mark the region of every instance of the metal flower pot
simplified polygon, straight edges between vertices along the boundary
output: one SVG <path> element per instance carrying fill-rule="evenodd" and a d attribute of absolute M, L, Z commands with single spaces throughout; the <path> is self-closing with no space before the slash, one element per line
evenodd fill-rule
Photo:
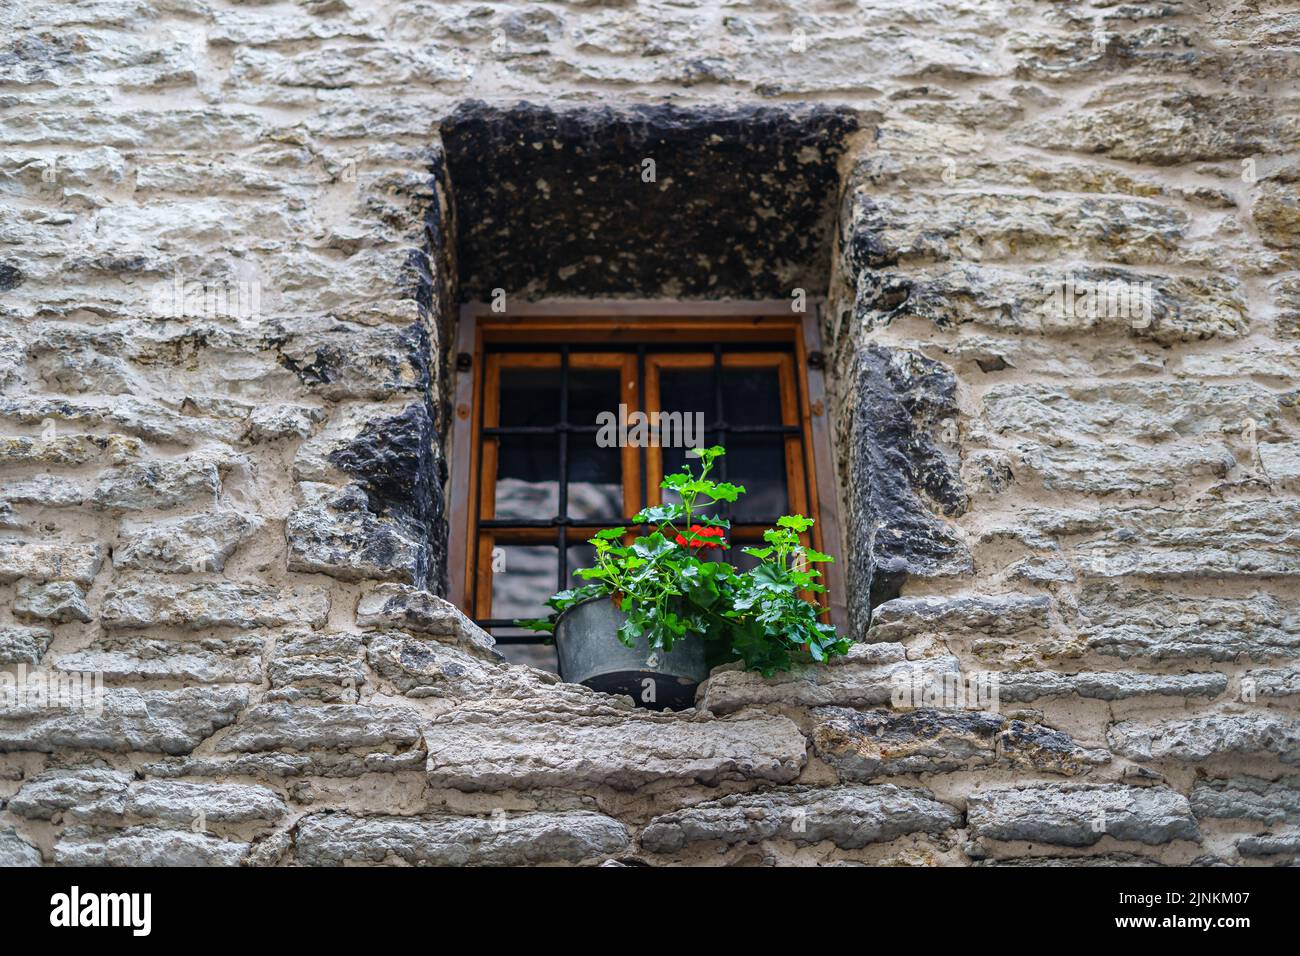
<path fill-rule="evenodd" d="M 679 710 L 693 705 L 697 686 L 708 676 L 704 641 L 694 634 L 676 641 L 671 652 L 651 649 L 643 637 L 630 649 L 618 639 L 617 632 L 627 617 L 607 596 L 584 601 L 564 611 L 557 619 L 554 634 L 561 677 L 568 682 L 579 683 L 601 692 L 631 696 L 638 706 L 659 710 L 666 709 Z"/>

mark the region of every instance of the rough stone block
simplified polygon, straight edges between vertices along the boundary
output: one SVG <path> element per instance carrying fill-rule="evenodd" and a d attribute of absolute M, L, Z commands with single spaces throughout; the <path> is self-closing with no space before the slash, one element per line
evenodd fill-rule
<path fill-rule="evenodd" d="M 727 780 L 755 780 L 786 783 L 798 776 L 806 759 L 805 739 L 793 722 L 783 717 L 750 717 L 708 720 L 690 716 L 604 708 L 585 713 L 559 708 L 548 711 L 545 704 L 514 701 L 488 701 L 465 705 L 433 721 L 424 732 L 429 753 L 427 775 L 430 786 L 470 791 L 554 787 L 568 789 L 605 786 L 627 791 L 655 782 L 714 785 Z"/>
<path fill-rule="evenodd" d="M 0 583 L 8 583 L 21 579 L 37 582 L 60 581 L 71 581 L 86 587 L 90 586 L 104 561 L 104 547 L 98 544 L 62 544 L 50 545 L 27 543 L 0 543 Z"/>
<path fill-rule="evenodd" d="M 406 748 L 419 740 L 421 731 L 419 714 L 407 708 L 354 705 L 293 706 L 288 704 L 258 704 L 249 710 L 234 729 L 216 744 L 216 750 L 221 753 L 281 750 L 345 749 L 384 745 Z"/>
<path fill-rule="evenodd" d="M 468 649 L 484 652 L 491 652 L 496 644 L 492 637 L 476 625 L 461 611 L 449 602 L 428 591 L 399 584 L 384 584 L 364 592 L 357 605 L 357 622 L 360 627 L 394 628 L 431 636 L 443 641 L 463 645 Z"/>
<path fill-rule="evenodd" d="M 1072 776 L 1085 773 L 1111 759 L 1105 750 L 1082 748 L 1065 732 L 986 711 L 921 709 L 907 712 L 857 711 L 845 708 L 827 707 L 815 710 L 812 740 L 815 753 L 845 780 L 863 782 L 890 775 L 910 773 L 941 773 L 989 767 L 1012 767 Z"/>
<path fill-rule="evenodd" d="M 1283 777 L 1275 780 L 1243 775 L 1224 779 L 1199 780 L 1192 788 L 1191 806 L 1198 817 L 1228 818 L 1256 820 L 1270 825 L 1280 823 L 1300 823 L 1300 776 Z"/>
<path fill-rule="evenodd" d="M 972 793 L 967 802 L 967 824 L 975 837 L 1000 841 L 1025 841 L 1075 847 L 1092 846 L 1104 836 L 1156 846 L 1179 840 L 1199 841 L 1200 835 L 1186 798 L 1165 787 L 1144 788 L 1118 785 L 1044 784 Z"/>
<path fill-rule="evenodd" d="M 60 655 L 54 664 L 58 670 L 72 672 L 102 672 L 106 681 L 177 680 L 196 683 L 261 683 L 263 641 L 253 637 L 210 638 L 194 642 L 171 641 L 126 637 L 94 642 L 83 650 Z"/>
<path fill-rule="evenodd" d="M 728 845 L 778 839 L 806 845 L 827 841 L 842 849 L 856 849 L 914 833 L 939 834 L 961 825 L 961 815 L 953 808 L 936 800 L 927 790 L 902 788 L 889 784 L 879 786 L 814 788 L 800 787 L 726 796 L 654 818 L 641 834 L 640 844 L 651 853 L 676 853 L 693 843 L 716 841 Z"/>
<path fill-rule="evenodd" d="M 169 626 L 197 630 L 214 627 L 254 628 L 290 625 L 323 626 L 330 606 L 328 593 L 320 588 L 305 586 L 290 590 L 262 584 L 239 584 L 227 581 L 176 582 L 145 578 L 124 578 L 116 581 L 105 595 L 102 612 L 103 627 L 110 629 L 134 629 Z"/>
<path fill-rule="evenodd" d="M 0 752 L 25 751 L 50 752 L 63 748 L 124 752 L 139 751 L 175 754 L 187 753 L 220 728 L 229 725 L 247 704 L 248 692 L 243 688 L 187 688 L 179 690 L 141 691 L 127 688 L 105 689 L 101 714 L 27 705 L 0 707 Z"/>
<path fill-rule="evenodd" d="M 1214 661 L 1233 661 L 1244 657 L 1258 661 L 1300 656 L 1300 615 L 1291 604 L 1261 590 L 1241 597 L 1156 590 L 1124 584 L 1107 583 L 1086 585 L 1079 596 L 1079 633 L 1090 650 L 1101 655 L 1158 660 L 1208 659 Z"/>
<path fill-rule="evenodd" d="M 158 461 L 126 466 L 103 474 L 90 498 L 98 508 L 127 511 L 166 510 L 185 505 L 212 504 L 220 491 L 221 483 L 216 465 L 212 462 L 194 460 Z"/>
<path fill-rule="evenodd" d="M 400 861 L 414 866 L 511 866 L 592 861 L 625 851 L 630 840 L 626 828 L 618 821 L 596 813 L 575 811 L 560 813 L 495 814 L 491 819 L 466 817 L 401 817 L 393 816 L 359 817 L 348 814 L 310 814 L 299 823 L 295 842 L 298 863 L 316 866 Z"/>
<path fill-rule="evenodd" d="M 174 519 L 167 519 L 146 525 L 124 527 L 121 534 L 121 543 L 114 553 L 114 565 L 119 568 L 163 572 L 181 573 L 218 572 L 224 570 L 226 559 L 261 526 L 261 519 L 231 511 L 202 514 Z"/>
<path fill-rule="evenodd" d="M 943 674 L 957 674 L 959 665 L 955 657 L 947 656 L 910 661 L 902 660 L 880 663 L 871 660 L 870 648 L 896 648 L 901 652 L 901 645 L 854 645 L 847 657 L 829 665 L 813 665 L 765 678 L 759 674 L 738 669 L 716 670 L 697 692 L 697 706 L 716 713 L 730 713 L 749 705 L 781 704 L 806 707 L 828 705 L 855 707 L 889 704 L 894 686 L 900 681 L 910 684 L 930 679 L 941 680 Z"/>
<path fill-rule="evenodd" d="M 1278 712 L 1244 714 L 1218 714 L 1164 722 L 1123 721 L 1112 725 L 1107 732 L 1108 743 L 1116 753 L 1138 760 L 1170 760 L 1182 763 L 1196 763 L 1231 754 L 1254 756 L 1274 756 L 1288 764 L 1300 763 L 1300 719 Z"/>
<path fill-rule="evenodd" d="M 53 635 L 49 628 L 39 627 L 14 626 L 0 627 L 0 664 L 12 664 L 23 663 L 29 665 L 37 665 L 51 642 Z"/>
<path fill-rule="evenodd" d="M 85 592 L 80 585 L 70 581 L 56 581 L 45 583 L 22 581 L 16 587 L 13 609 L 14 615 L 23 621 L 44 621 L 60 624 L 76 621 L 86 623 L 93 621 L 93 615 L 87 602 Z"/>
<path fill-rule="evenodd" d="M 182 829 L 163 829 L 141 826 L 114 831 L 79 826 L 68 828 L 54 846 L 54 863 L 59 866 L 179 866 L 190 867 L 239 866 L 250 848 L 248 844 L 220 839 Z"/>
<path fill-rule="evenodd" d="M 10 829 L 5 831 L 0 831 L 0 867 L 6 868 L 15 867 L 36 867 L 42 865 L 42 857 L 39 849 L 22 838 L 14 830 Z"/>

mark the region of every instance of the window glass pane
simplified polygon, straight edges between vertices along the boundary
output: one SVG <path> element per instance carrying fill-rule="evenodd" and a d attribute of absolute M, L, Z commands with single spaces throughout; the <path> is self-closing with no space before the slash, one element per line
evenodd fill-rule
<path fill-rule="evenodd" d="M 785 463 L 785 440 L 780 436 L 730 435 L 727 442 L 728 475 L 736 477 L 736 483 L 743 484 L 747 490 L 732 507 L 732 520 L 739 522 L 760 520 L 766 521 L 786 513 L 788 509 Z"/>
<path fill-rule="evenodd" d="M 559 465 L 557 441 L 553 436 L 507 435 L 500 438 L 495 496 L 496 517 L 530 520 L 547 520 L 557 517 L 558 501 L 558 474 Z"/>
<path fill-rule="evenodd" d="M 553 426 L 559 421 L 560 399 L 560 368 L 507 368 L 501 368 L 499 425 L 503 427 L 532 426 Z"/>
<path fill-rule="evenodd" d="M 663 410 L 669 412 L 702 412 L 706 425 L 713 423 L 716 418 L 712 385 L 712 369 L 675 370 L 663 369 L 660 373 L 660 402 Z"/>
<path fill-rule="evenodd" d="M 776 367 L 763 368 L 724 368 L 722 375 L 724 417 L 729 425 L 782 425 L 780 378 Z"/>
<path fill-rule="evenodd" d="M 550 612 L 544 602 L 558 590 L 558 552 L 554 545 L 507 545 L 497 545 L 493 555 L 492 598 L 491 617 L 498 619 L 531 618 L 544 616 Z"/>
<path fill-rule="evenodd" d="M 569 438 L 567 504 L 568 517 L 579 519 L 620 521 L 623 510 L 621 451 L 618 447 L 600 448 L 596 446 L 594 436 L 574 432 Z"/>
<path fill-rule="evenodd" d="M 617 415 L 620 402 L 634 406 L 636 396 L 620 396 L 620 374 L 618 370 L 589 369 L 571 369 L 569 374 L 568 423 L 575 426 L 594 427 L 598 415 L 604 411 Z"/>

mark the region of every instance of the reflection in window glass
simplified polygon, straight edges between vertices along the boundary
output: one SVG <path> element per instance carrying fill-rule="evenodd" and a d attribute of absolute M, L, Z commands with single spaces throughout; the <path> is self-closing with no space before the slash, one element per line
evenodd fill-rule
<path fill-rule="evenodd" d="M 553 436 L 505 435 L 499 439 L 497 478 L 495 491 L 496 517 L 534 520 L 555 518 L 558 512 L 558 449 L 556 440 Z"/>
<path fill-rule="evenodd" d="M 621 451 L 618 447 L 602 448 L 596 446 L 593 436 L 578 433 L 570 436 L 568 451 L 567 511 L 570 518 L 586 520 L 620 520 L 623 510 L 622 466 Z"/>
<path fill-rule="evenodd" d="M 492 617 L 500 619 L 530 618 L 543 616 L 550 612 L 544 603 L 557 591 L 557 549 L 550 545 L 498 545 L 493 561 L 492 588 Z"/>
<path fill-rule="evenodd" d="M 785 463 L 785 441 L 780 435 L 731 435 L 727 441 L 728 473 L 742 476 L 747 491 L 732 508 L 732 520 L 739 522 L 771 519 L 786 513 L 788 509 Z"/>

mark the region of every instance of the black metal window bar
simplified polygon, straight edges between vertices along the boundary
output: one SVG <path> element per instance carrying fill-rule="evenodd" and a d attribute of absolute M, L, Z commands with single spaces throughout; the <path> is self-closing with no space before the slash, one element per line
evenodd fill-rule
<path fill-rule="evenodd" d="M 476 542 L 484 529 L 554 529 L 558 553 L 555 591 L 569 587 L 568 552 L 571 535 L 580 534 L 583 543 L 595 532 L 619 522 L 615 519 L 576 519 L 568 517 L 568 460 L 570 435 L 597 434 L 599 426 L 569 423 L 569 375 L 571 347 L 521 346 L 498 345 L 487 347 L 486 352 L 560 353 L 558 421 L 552 426 L 481 426 L 482 438 L 547 435 L 558 435 L 558 514 L 548 519 L 477 519 L 475 531 Z M 714 436 L 714 443 L 726 446 L 729 434 L 797 434 L 802 430 L 796 425 L 730 425 L 724 417 L 723 354 L 743 352 L 780 352 L 793 355 L 792 348 L 776 343 L 722 345 L 714 343 L 712 372 L 713 422 L 705 424 L 705 434 Z M 541 634 L 496 634 L 498 645 L 544 644 L 549 638 Z M 647 346 L 637 345 L 638 371 L 637 377 L 639 406 L 645 408 L 645 369 Z M 646 450 L 642 447 L 638 456 L 641 475 L 641 510 L 647 506 Z M 487 630 L 516 627 L 514 619 L 488 618 L 474 621 Z M 699 345 L 654 345 L 655 353 L 678 352 L 699 353 Z M 582 345 L 582 352 L 605 351 L 627 354 L 629 346 Z M 774 525 L 779 515 L 765 515 L 747 518 L 745 524 Z M 728 480 L 725 456 L 718 461 L 716 473 L 719 481 Z M 808 482 L 807 452 L 804 448 L 804 482 Z M 800 421 L 803 412 L 801 395 L 796 387 Z M 730 518 L 730 507 L 723 502 L 723 516 Z M 661 395 L 661 405 L 669 404 Z"/>

